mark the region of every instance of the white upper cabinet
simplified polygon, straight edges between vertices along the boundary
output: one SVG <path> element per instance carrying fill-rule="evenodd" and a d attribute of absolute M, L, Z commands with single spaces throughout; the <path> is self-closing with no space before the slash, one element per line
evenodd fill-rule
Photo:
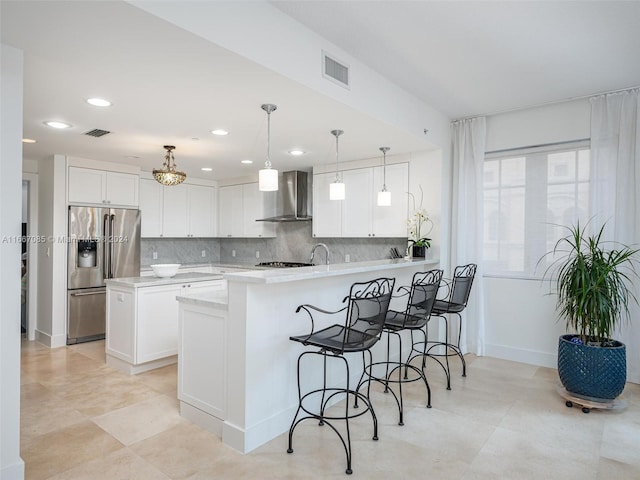
<path fill-rule="evenodd" d="M 408 163 L 399 163 L 386 166 L 386 186 L 392 197 L 391 206 L 381 207 L 377 206 L 377 194 L 383 187 L 383 167 L 371 167 L 346 170 L 340 174 L 345 185 L 345 200 L 339 201 L 329 200 L 329 184 L 335 181 L 335 173 L 314 174 L 313 237 L 407 237 L 408 199 Z"/>
<path fill-rule="evenodd" d="M 139 207 L 141 211 L 141 237 L 148 238 L 161 237 L 163 232 L 163 186 L 155 180 L 140 178 L 140 190 Z"/>
<path fill-rule="evenodd" d="M 116 172 L 73 166 L 69 166 L 68 171 L 68 204 L 96 204 L 109 206 L 138 207 L 139 203 L 138 193 L 139 183 L 139 176 L 134 174 Z"/>
<path fill-rule="evenodd" d="M 260 238 L 275 237 L 275 225 L 268 222 L 258 222 L 257 220 L 275 215 L 275 202 L 277 192 L 260 192 L 257 183 L 244 184 L 220 187 L 219 194 L 218 236 L 225 237 Z"/>
<path fill-rule="evenodd" d="M 314 237 L 339 237 L 342 235 L 341 222 L 341 215 L 342 201 L 329 200 L 329 185 L 335 181 L 335 173 L 325 173 L 323 174 L 315 174 L 313 177 L 313 204 L 312 229 Z"/>
<path fill-rule="evenodd" d="M 216 197 L 214 188 L 208 186 L 196 185 L 188 185 L 188 221 L 189 225 L 188 227 L 189 235 L 193 237 L 208 237 L 216 235 L 216 226 L 215 205 Z"/>
<path fill-rule="evenodd" d="M 377 193 L 382 189 L 383 183 L 383 167 L 374 167 L 373 185 L 372 212 L 372 235 L 380 237 L 407 237 L 407 222 L 409 213 L 408 206 L 408 195 L 409 187 L 408 183 L 409 175 L 409 163 L 399 163 L 386 166 L 386 185 L 387 189 L 391 194 L 391 206 L 377 206 Z"/>
<path fill-rule="evenodd" d="M 215 187 L 207 185 L 200 185 L 183 183 L 175 186 L 163 186 L 154 180 L 142 178 L 140 184 L 141 236 L 145 238 L 156 237 L 182 238 L 199 237 L 216 237 L 216 194 Z"/>

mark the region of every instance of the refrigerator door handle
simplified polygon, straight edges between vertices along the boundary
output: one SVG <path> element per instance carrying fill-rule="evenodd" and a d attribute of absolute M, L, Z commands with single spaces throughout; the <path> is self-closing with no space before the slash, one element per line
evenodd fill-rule
<path fill-rule="evenodd" d="M 86 292 L 80 293 L 70 293 L 70 296 L 74 297 L 81 296 L 98 295 L 103 294 L 106 292 L 103 290 L 99 290 L 101 291 Z"/>
<path fill-rule="evenodd" d="M 109 237 L 109 250 L 110 248 L 109 257 L 109 278 L 113 278 L 113 254 L 114 256 L 113 247 L 113 241 L 114 230 L 115 214 L 110 214 Z"/>
<path fill-rule="evenodd" d="M 108 258 L 108 223 L 109 215 L 105 213 L 103 220 L 103 237 L 104 241 L 103 250 L 103 279 L 109 278 L 109 273 L 108 271 L 110 263 L 110 258 Z"/>

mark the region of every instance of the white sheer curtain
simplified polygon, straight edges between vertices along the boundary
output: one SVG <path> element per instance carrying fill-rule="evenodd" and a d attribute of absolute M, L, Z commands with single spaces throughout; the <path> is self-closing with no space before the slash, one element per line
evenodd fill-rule
<path fill-rule="evenodd" d="M 465 324 L 461 345 L 463 351 L 483 355 L 485 348 L 485 333 L 482 267 L 483 237 L 483 176 L 486 135 L 486 124 L 484 116 L 452 122 L 452 198 L 451 245 L 450 264 L 452 269 L 458 265 L 474 263 L 478 266 L 467 308 L 463 315 Z"/>
<path fill-rule="evenodd" d="M 591 201 L 596 227 L 605 222 L 607 239 L 629 244 L 640 244 L 640 88 L 626 91 L 598 96 L 591 98 L 591 152 L 592 176 Z M 627 345 L 628 380 L 640 384 L 640 308 L 633 302 L 630 307 L 631 323 L 623 327 L 616 337 Z M 636 282 L 635 288 L 637 297 L 640 290 Z"/>

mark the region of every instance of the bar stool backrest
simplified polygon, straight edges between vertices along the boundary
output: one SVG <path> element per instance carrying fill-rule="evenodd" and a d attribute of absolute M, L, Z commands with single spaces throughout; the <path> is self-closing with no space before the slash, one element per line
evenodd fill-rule
<path fill-rule="evenodd" d="M 466 307 L 469 297 L 477 266 L 475 263 L 462 266 L 457 266 L 454 271 L 450 295 L 449 299 L 449 303 Z"/>
<path fill-rule="evenodd" d="M 357 341 L 363 350 L 371 347 L 380 337 L 388 310 L 395 282 L 395 278 L 380 278 L 368 282 L 354 283 L 351 287 L 348 299 L 347 320 L 343 342 Z"/>
<path fill-rule="evenodd" d="M 418 272 L 414 274 L 407 304 L 406 314 L 405 318 L 409 318 L 412 316 L 417 316 L 428 319 L 431 313 L 436 297 L 437 293 L 443 274 L 443 270 L 431 270 L 426 272 Z"/>

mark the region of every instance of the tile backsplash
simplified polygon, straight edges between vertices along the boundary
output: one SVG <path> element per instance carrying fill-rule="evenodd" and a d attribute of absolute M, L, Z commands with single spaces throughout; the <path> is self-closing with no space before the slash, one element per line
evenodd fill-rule
<path fill-rule="evenodd" d="M 193 264 L 198 263 L 220 263 L 220 244 L 218 239 L 202 238 L 143 238 L 141 241 L 141 267 L 147 267 L 152 264 L 167 263 Z M 155 251 L 157 254 L 157 259 L 152 258 Z M 205 257 L 201 256 L 203 251 L 205 252 Z"/>
<path fill-rule="evenodd" d="M 312 248 L 317 243 L 324 243 L 329 249 L 331 263 L 344 263 L 348 254 L 350 262 L 385 259 L 390 258 L 389 249 L 395 247 L 404 255 L 407 245 L 406 239 L 398 238 L 313 238 L 311 222 L 285 222 L 276 224 L 276 238 L 266 238 L 174 239 L 165 238 L 141 239 L 141 265 L 144 267 L 154 263 L 173 263 L 190 264 L 197 263 L 254 264 L 267 261 L 283 261 L 308 262 Z M 320 264 L 325 262 L 325 254 L 322 249 L 317 249 L 314 263 Z M 153 252 L 157 252 L 157 259 L 153 260 Z M 206 251 L 206 256 L 202 258 L 202 251 Z M 255 256 L 259 251 L 259 259 Z"/>

